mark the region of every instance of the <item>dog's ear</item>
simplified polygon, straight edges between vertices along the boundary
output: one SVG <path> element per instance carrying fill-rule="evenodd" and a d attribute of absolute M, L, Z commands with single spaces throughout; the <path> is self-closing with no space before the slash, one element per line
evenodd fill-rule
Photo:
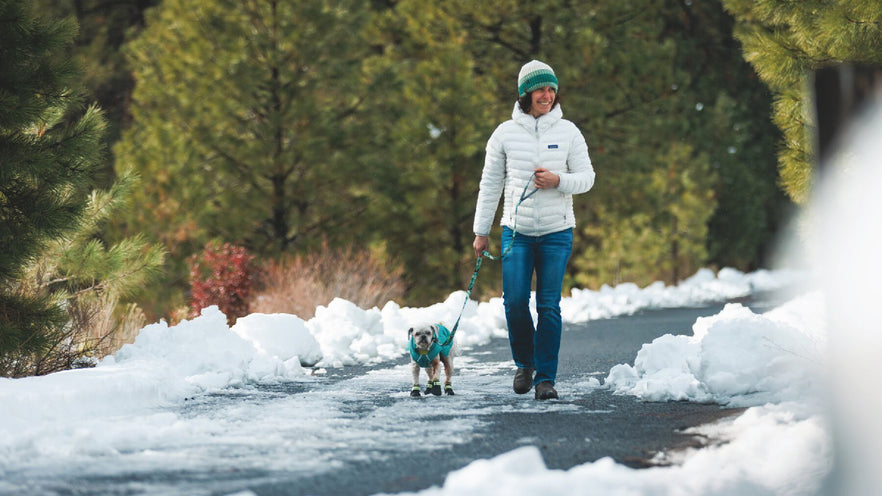
<path fill-rule="evenodd" d="M 436 324 L 431 325 L 431 326 L 433 338 L 433 341 L 438 341 L 439 331 L 439 326 Z"/>
<path fill-rule="evenodd" d="M 409 338 L 412 337 L 414 329 L 412 328 L 411 327 L 408 331 L 408 336 Z"/>

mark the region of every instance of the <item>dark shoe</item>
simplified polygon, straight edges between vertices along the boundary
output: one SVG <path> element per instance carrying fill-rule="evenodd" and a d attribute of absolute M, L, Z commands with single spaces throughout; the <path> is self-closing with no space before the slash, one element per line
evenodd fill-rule
<path fill-rule="evenodd" d="M 515 393 L 520 394 L 526 394 L 532 387 L 533 374 L 535 369 L 531 368 L 518 368 L 513 381 L 513 388 Z"/>
<path fill-rule="evenodd" d="M 445 384 L 444 390 L 447 395 L 454 395 L 454 392 L 451 384 Z"/>
<path fill-rule="evenodd" d="M 441 384 L 439 380 L 435 380 L 432 386 L 430 391 L 432 395 L 439 396 L 442 394 Z"/>
<path fill-rule="evenodd" d="M 418 385 L 414 385 L 411 391 L 411 397 L 421 397 L 420 390 L 420 386 Z"/>
<path fill-rule="evenodd" d="M 558 398 L 558 394 L 550 381 L 545 381 L 538 383 L 535 387 L 535 399 L 539 400 L 556 399 Z"/>

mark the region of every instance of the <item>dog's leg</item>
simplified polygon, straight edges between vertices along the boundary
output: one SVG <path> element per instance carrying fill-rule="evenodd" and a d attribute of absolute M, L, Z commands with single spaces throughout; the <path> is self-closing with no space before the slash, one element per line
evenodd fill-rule
<path fill-rule="evenodd" d="M 445 385 L 444 390 L 446 394 L 450 395 L 454 394 L 452 386 L 453 364 L 453 356 L 452 354 L 446 357 L 442 357 L 442 361 L 444 365 L 445 373 Z"/>
<path fill-rule="evenodd" d="M 441 395 L 440 372 L 441 363 L 439 357 L 436 357 L 431 364 L 427 371 L 429 375 L 429 384 L 426 390 L 439 397 Z"/>
<path fill-rule="evenodd" d="M 419 380 L 420 368 L 416 362 L 412 362 L 412 372 L 413 384 L 411 392 L 411 397 L 421 397 Z"/>

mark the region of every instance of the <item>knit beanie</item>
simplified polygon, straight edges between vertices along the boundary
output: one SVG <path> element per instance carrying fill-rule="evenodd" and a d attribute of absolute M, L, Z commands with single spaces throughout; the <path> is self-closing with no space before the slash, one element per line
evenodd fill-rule
<path fill-rule="evenodd" d="M 518 88 L 519 98 L 530 92 L 543 87 L 552 87 L 556 92 L 558 89 L 558 81 L 553 70 L 549 65 L 537 60 L 532 60 L 521 67 L 518 78 Z"/>

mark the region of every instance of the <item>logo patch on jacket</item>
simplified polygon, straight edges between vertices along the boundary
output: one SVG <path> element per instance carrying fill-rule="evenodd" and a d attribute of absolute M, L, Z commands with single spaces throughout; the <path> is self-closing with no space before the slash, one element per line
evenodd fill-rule
<path fill-rule="evenodd" d="M 548 149 L 557 149 L 558 147 L 558 145 L 556 144 L 550 144 L 549 146 L 548 144 Z"/>

